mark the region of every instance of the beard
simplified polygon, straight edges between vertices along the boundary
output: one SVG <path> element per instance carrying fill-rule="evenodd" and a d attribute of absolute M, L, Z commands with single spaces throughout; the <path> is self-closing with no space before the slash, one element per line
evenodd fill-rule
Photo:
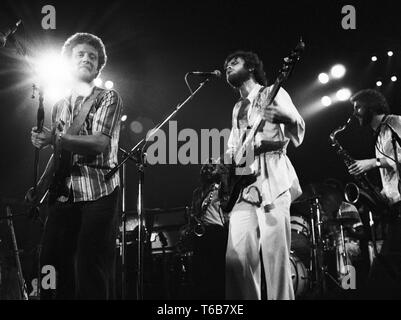
<path fill-rule="evenodd" d="M 247 70 L 242 68 L 238 71 L 234 73 L 230 73 L 227 77 L 227 82 L 234 88 L 238 89 L 244 82 L 250 78 L 250 72 Z"/>
<path fill-rule="evenodd" d="M 373 117 L 373 113 L 369 109 L 365 109 L 358 117 L 359 122 L 361 126 L 365 127 L 370 125 L 372 121 Z"/>
<path fill-rule="evenodd" d="M 91 83 L 97 76 L 97 72 L 93 72 L 93 70 L 89 70 L 84 68 L 79 67 L 73 71 L 73 76 L 76 80 L 88 83 Z"/>

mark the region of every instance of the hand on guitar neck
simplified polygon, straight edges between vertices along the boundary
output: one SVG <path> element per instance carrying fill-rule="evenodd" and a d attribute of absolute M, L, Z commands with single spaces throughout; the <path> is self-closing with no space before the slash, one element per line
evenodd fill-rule
<path fill-rule="evenodd" d="M 36 148 L 41 149 L 42 149 L 52 144 L 54 137 L 56 128 L 55 128 L 51 130 L 45 127 L 42 128 L 42 131 L 38 132 L 37 131 L 37 127 L 33 127 L 31 133 L 31 139 L 32 143 Z"/>
<path fill-rule="evenodd" d="M 295 113 L 290 110 L 284 106 L 292 105 L 291 99 L 287 93 L 283 90 L 281 90 L 281 94 L 278 94 L 270 105 L 266 107 L 261 109 L 261 115 L 263 119 L 269 122 L 274 123 L 282 123 L 288 125 L 295 125 L 297 122 L 297 118 L 295 117 Z"/>

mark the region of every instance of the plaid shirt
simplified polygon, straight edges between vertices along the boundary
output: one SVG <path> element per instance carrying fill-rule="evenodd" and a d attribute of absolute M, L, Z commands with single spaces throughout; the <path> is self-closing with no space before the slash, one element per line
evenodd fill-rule
<path fill-rule="evenodd" d="M 108 180 L 104 179 L 107 172 L 117 164 L 118 145 L 122 111 L 122 100 L 116 91 L 110 90 L 106 90 L 95 87 L 91 94 L 98 90 L 102 90 L 94 101 L 90 111 L 78 135 L 91 135 L 96 132 L 100 132 L 110 138 L 110 144 L 105 152 L 97 155 L 87 155 L 73 154 L 70 175 L 65 182 L 68 188 L 72 193 L 74 202 L 87 201 L 93 201 L 110 194 L 120 183 L 119 175 L 116 174 Z M 65 124 L 62 132 L 66 132 L 79 112 L 83 104 L 83 97 L 78 97 L 73 108 L 71 104 L 71 97 L 67 97 L 56 104 L 53 109 L 52 116 L 52 124 L 53 128 L 59 121 Z M 60 197 L 59 201 L 64 201 Z"/>

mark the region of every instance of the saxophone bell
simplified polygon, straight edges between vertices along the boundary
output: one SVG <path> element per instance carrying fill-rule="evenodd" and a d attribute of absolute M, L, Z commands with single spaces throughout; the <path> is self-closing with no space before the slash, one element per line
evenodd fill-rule
<path fill-rule="evenodd" d="M 344 196 L 347 202 L 352 203 L 350 204 L 355 204 L 359 201 L 360 195 L 360 188 L 354 183 L 347 183 L 344 189 Z"/>

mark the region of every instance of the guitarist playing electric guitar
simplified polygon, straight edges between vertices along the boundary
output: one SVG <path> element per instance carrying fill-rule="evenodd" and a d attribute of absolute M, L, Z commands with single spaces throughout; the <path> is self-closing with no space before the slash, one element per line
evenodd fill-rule
<path fill-rule="evenodd" d="M 102 89 L 94 86 L 93 81 L 99 74 L 105 65 L 107 58 L 104 44 L 100 38 L 88 33 L 77 33 L 69 38 L 63 46 L 62 55 L 68 61 L 73 82 L 70 95 L 60 101 L 52 109 L 52 129 L 44 128 L 40 133 L 33 127 L 31 139 L 34 146 L 39 149 L 52 145 L 54 152 L 36 189 L 36 194 L 32 194 L 32 188 L 26 197 L 34 204 L 38 203 L 48 191 L 49 211 L 44 233 L 41 256 L 41 266 L 50 265 L 55 268 L 57 275 L 56 288 L 41 289 L 41 298 L 72 299 L 106 299 L 113 298 L 115 241 L 115 227 L 118 201 L 119 175 L 115 175 L 109 179 L 104 178 L 110 169 L 116 166 L 122 110 L 122 100 L 116 91 Z"/>
<path fill-rule="evenodd" d="M 273 86 L 267 87 L 263 64 L 255 53 L 239 51 L 228 56 L 224 65 L 228 84 L 239 92 L 240 99 L 233 108 L 232 128 L 227 153 L 235 161 L 238 157 L 238 152 L 242 147 L 243 141 L 250 140 L 244 133 L 255 126 L 255 135 L 250 137 L 254 148 L 254 156 L 250 169 L 255 180 L 250 185 L 243 187 L 236 199 L 230 213 L 229 232 L 226 256 L 226 299 L 261 300 L 261 257 L 263 261 L 266 285 L 267 299 L 284 300 L 294 299 L 290 261 L 290 203 L 302 193 L 296 173 L 285 151 L 290 141 L 297 147 L 303 142 L 305 127 L 304 121 L 293 104 L 289 94 L 280 86 L 288 70 L 284 69 Z M 289 63 L 293 56 L 285 59 Z"/>

